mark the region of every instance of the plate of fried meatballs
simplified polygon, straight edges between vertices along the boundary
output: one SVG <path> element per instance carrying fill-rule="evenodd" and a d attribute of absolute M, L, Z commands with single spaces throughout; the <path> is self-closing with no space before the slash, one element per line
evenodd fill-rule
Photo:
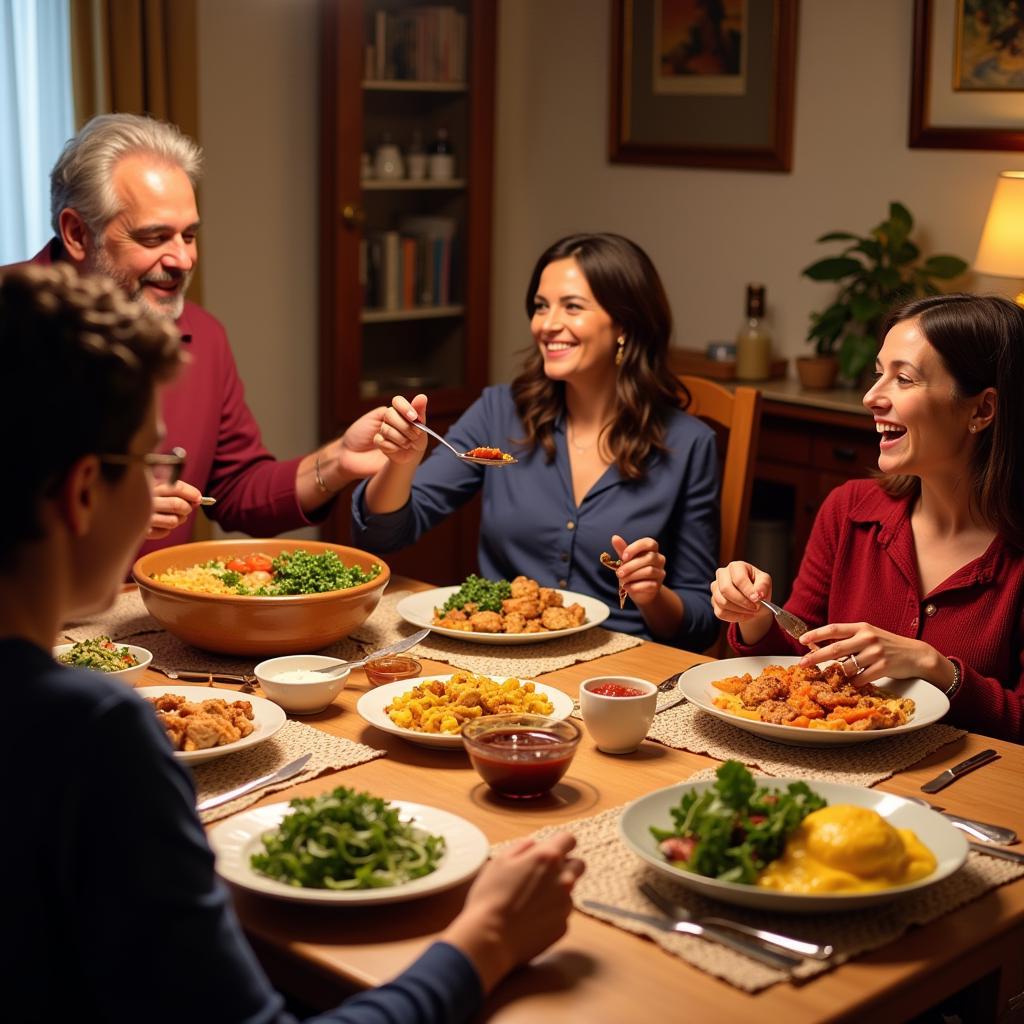
<path fill-rule="evenodd" d="M 501 611 L 481 610 L 471 604 L 445 612 L 443 607 L 450 597 L 459 591 L 460 587 L 440 587 L 412 594 L 398 602 L 397 611 L 407 622 L 420 628 L 429 627 L 437 634 L 478 643 L 505 645 L 532 643 L 566 636 L 592 628 L 605 620 L 610 612 L 604 603 L 583 594 L 539 586 L 535 580 L 520 576 L 511 581 L 511 596 L 501 602 Z"/>
<path fill-rule="evenodd" d="M 177 759 L 193 765 L 249 748 L 270 738 L 286 723 L 286 714 L 278 705 L 264 698 L 216 687 L 179 685 L 137 687 L 135 692 L 152 706 L 158 721 L 167 734 Z"/>
<path fill-rule="evenodd" d="M 728 659 L 695 666 L 680 677 L 679 688 L 689 701 L 704 711 L 739 728 L 777 742 L 805 746 L 842 745 L 874 740 L 914 731 L 941 719 L 949 710 L 949 702 L 941 690 L 922 679 L 893 679 L 886 677 L 857 688 L 837 663 L 801 668 L 796 656 L 762 656 Z"/>

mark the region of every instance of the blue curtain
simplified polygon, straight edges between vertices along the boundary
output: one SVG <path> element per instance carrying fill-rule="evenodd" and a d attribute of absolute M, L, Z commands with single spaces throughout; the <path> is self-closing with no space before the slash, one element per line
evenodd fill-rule
<path fill-rule="evenodd" d="M 27 259 L 36 253 L 53 234 L 49 225 L 49 173 L 66 140 L 74 133 L 74 119 L 70 52 L 68 0 L 0 0 L 0 265 Z"/>

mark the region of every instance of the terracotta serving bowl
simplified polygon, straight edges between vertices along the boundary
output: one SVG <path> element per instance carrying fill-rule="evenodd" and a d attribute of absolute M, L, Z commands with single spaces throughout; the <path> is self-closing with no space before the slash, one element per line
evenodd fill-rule
<path fill-rule="evenodd" d="M 350 634 L 367 619 L 375 608 L 391 575 L 388 566 L 375 556 L 361 549 L 311 540 L 224 539 L 179 545 L 148 553 L 136 561 L 132 571 L 147 610 L 169 632 L 191 645 L 219 653 L 268 656 L 314 652 Z M 346 566 L 357 565 L 368 571 L 373 564 L 381 565 L 381 574 L 371 581 L 345 590 L 306 595 L 267 597 L 203 594 L 183 590 L 154 581 L 154 576 L 173 568 L 182 569 L 214 559 L 226 560 L 259 552 L 273 557 L 282 552 L 298 549 L 316 553 L 333 550 Z"/>

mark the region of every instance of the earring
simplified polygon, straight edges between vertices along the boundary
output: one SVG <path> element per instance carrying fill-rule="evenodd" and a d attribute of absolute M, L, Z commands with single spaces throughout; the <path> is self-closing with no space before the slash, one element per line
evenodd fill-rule
<path fill-rule="evenodd" d="M 975 433 L 977 429 L 977 427 L 974 423 L 969 426 L 969 430 L 971 433 Z"/>
<path fill-rule="evenodd" d="M 617 340 L 617 348 L 614 359 L 615 366 L 620 366 L 624 358 L 625 336 L 620 335 Z"/>

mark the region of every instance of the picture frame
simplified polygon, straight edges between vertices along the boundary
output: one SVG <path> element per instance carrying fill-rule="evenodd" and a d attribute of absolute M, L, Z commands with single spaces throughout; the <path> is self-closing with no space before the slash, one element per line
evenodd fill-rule
<path fill-rule="evenodd" d="M 798 0 L 617 0 L 613 0 L 609 128 L 609 158 L 610 162 L 789 172 L 792 164 Z"/>
<path fill-rule="evenodd" d="M 1017 85 L 1012 76 L 965 72 L 965 43 L 971 43 L 970 33 L 977 29 L 972 20 L 976 5 L 967 0 L 914 0 L 913 46 L 909 146 L 913 148 L 937 148 L 1024 151 L 1024 85 Z M 997 56 L 996 46 L 983 39 L 981 45 L 990 45 L 993 59 Z"/>

